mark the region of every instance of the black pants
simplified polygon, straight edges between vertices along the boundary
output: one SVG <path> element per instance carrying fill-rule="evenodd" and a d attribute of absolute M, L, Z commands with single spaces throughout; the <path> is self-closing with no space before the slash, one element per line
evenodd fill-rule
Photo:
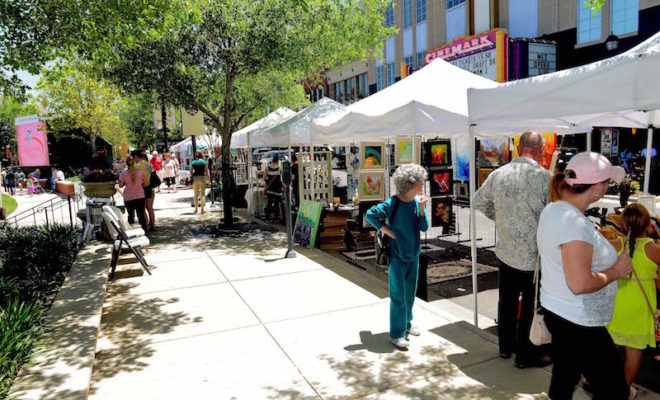
<path fill-rule="evenodd" d="M 272 194 L 271 192 L 267 192 L 267 199 L 266 214 L 274 220 L 280 221 L 280 215 L 283 215 L 283 211 L 281 214 L 280 212 L 283 205 L 282 202 L 282 195 Z"/>
<path fill-rule="evenodd" d="M 534 271 L 522 271 L 514 268 L 500 261 L 498 278 L 499 284 L 498 325 L 498 332 L 500 352 L 511 353 L 516 352 L 517 360 L 524 363 L 532 361 L 537 355 L 536 349 L 529 339 L 529 335 L 533 313 L 534 292 L 535 288 L 533 280 Z M 522 293 L 522 301 L 520 311 L 520 317 L 518 320 L 519 306 L 519 298 Z"/>
<path fill-rule="evenodd" d="M 622 361 L 614 343 L 605 327 L 586 327 L 578 325 L 564 319 L 545 309 L 544 319 L 552 337 L 551 350 L 554 364 L 549 392 L 550 399 L 557 400 L 572 399 L 574 389 L 582 374 L 588 380 L 594 392 L 593 399 L 626 400 L 629 395 L 629 388 L 625 380 Z"/>
<path fill-rule="evenodd" d="M 145 201 L 144 197 L 143 198 L 125 201 L 125 205 L 127 210 L 129 224 L 133 224 L 135 220 L 135 213 L 137 213 L 138 220 L 143 230 L 147 231 L 147 227 L 145 215 Z"/>

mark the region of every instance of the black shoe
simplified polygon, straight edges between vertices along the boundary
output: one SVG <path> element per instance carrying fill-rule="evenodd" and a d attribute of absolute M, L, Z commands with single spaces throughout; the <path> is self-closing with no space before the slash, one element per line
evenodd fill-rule
<path fill-rule="evenodd" d="M 519 359 L 517 356 L 514 364 L 516 368 L 522 369 L 533 368 L 542 368 L 551 364 L 552 360 L 548 355 L 540 357 L 531 359 Z"/>
<path fill-rule="evenodd" d="M 512 355 L 512 352 L 500 351 L 499 356 L 503 359 L 510 359 Z"/>

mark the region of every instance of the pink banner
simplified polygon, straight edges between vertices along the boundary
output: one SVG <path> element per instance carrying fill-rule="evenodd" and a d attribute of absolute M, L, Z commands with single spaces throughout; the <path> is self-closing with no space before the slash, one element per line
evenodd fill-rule
<path fill-rule="evenodd" d="M 23 167 L 29 167 L 46 166 L 50 164 L 49 159 L 47 137 L 45 130 L 45 123 L 39 121 L 37 115 L 18 118 L 15 121 L 17 133 L 17 143 L 19 159 L 19 165 Z"/>

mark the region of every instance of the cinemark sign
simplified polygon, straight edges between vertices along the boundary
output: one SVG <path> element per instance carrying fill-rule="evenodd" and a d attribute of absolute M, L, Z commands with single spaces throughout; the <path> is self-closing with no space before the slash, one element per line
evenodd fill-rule
<path fill-rule="evenodd" d="M 474 52 L 480 50 L 490 49 L 495 48 L 495 34 L 491 32 L 476 36 L 457 40 L 448 45 L 427 52 L 425 58 L 425 64 L 429 63 L 436 58 L 441 58 L 448 61 Z"/>

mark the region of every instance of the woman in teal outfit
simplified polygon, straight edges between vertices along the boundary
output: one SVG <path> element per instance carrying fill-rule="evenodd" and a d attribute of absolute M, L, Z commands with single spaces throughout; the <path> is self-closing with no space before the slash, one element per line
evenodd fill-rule
<path fill-rule="evenodd" d="M 417 285 L 419 262 L 419 255 L 421 251 L 420 231 L 426 231 L 429 226 L 425 211 L 426 197 L 420 194 L 427 178 L 426 170 L 419 165 L 410 164 L 401 166 L 395 171 L 393 178 L 397 194 L 370 209 L 366 215 L 367 221 L 378 230 L 380 230 L 389 237 L 391 248 L 391 259 L 389 267 L 390 317 L 390 340 L 397 348 L 409 348 L 408 335 L 419 336 L 421 332 L 416 326 L 412 325 L 412 311 Z"/>

